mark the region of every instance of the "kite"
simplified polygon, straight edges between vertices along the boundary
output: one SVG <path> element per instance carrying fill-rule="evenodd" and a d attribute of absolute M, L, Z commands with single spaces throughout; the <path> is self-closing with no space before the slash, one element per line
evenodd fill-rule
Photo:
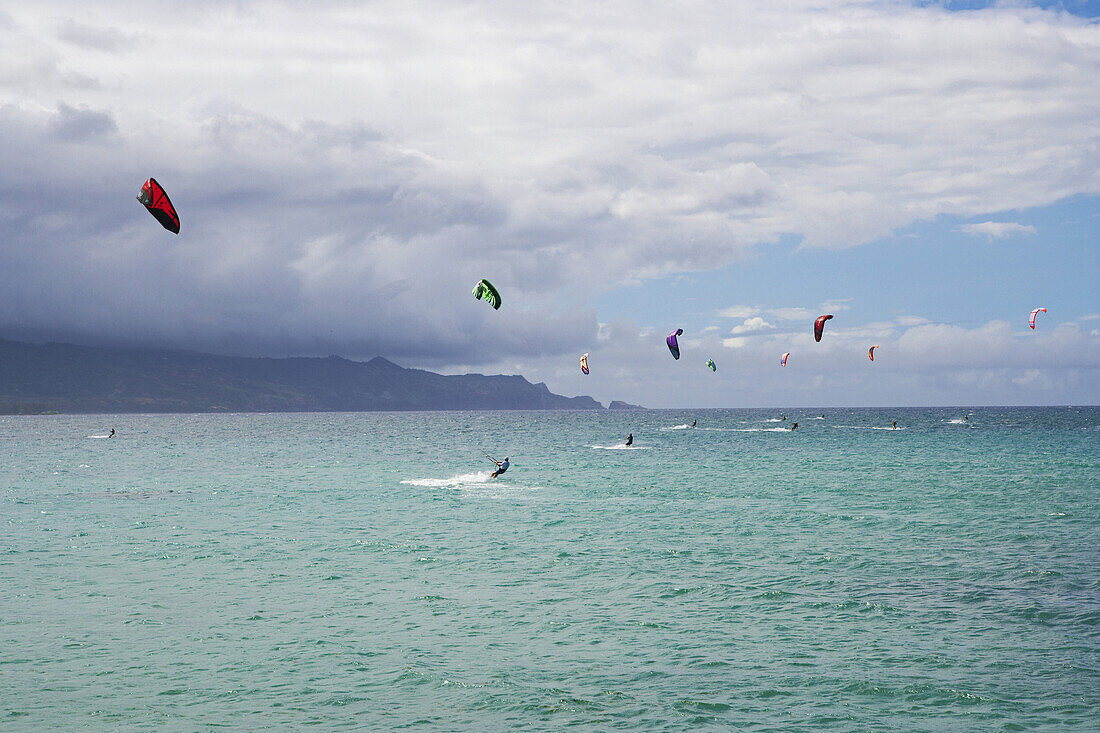
<path fill-rule="evenodd" d="M 874 350 L 879 347 L 878 345 L 874 345 L 869 348 L 868 353 L 869 358 L 873 363 L 874 359 Z"/>
<path fill-rule="evenodd" d="M 176 234 L 180 232 L 180 220 L 166 192 L 154 178 L 149 178 L 143 186 L 137 198 L 162 225 L 166 229 Z"/>
<path fill-rule="evenodd" d="M 709 359 L 708 359 L 705 366 L 709 367 L 712 372 L 716 372 L 716 365 L 714 361 Z"/>
<path fill-rule="evenodd" d="M 677 328 L 675 332 L 671 333 L 666 339 L 666 343 L 674 359 L 678 360 L 680 357 L 680 352 L 677 339 L 678 336 L 683 334 L 683 328 Z"/>
<path fill-rule="evenodd" d="M 1030 312 L 1029 321 L 1030 329 L 1035 330 L 1035 321 L 1037 313 L 1042 312 L 1046 313 L 1048 309 L 1044 308 L 1037 308 Z"/>
<path fill-rule="evenodd" d="M 815 320 L 814 327 L 814 331 L 815 341 L 820 342 L 822 337 L 823 329 L 826 321 L 832 319 L 834 315 L 821 315 Z"/>
<path fill-rule="evenodd" d="M 491 305 L 494 309 L 498 310 L 501 306 L 501 298 L 495 287 L 485 279 L 481 279 L 475 286 L 472 291 L 473 295 L 476 299 L 483 299 Z"/>
<path fill-rule="evenodd" d="M 591 372 L 590 371 L 588 365 L 588 359 L 589 353 L 586 352 L 581 356 L 579 361 L 582 374 L 587 375 Z"/>
<path fill-rule="evenodd" d="M 785 368 L 790 352 L 786 352 L 781 356 L 780 365 Z"/>

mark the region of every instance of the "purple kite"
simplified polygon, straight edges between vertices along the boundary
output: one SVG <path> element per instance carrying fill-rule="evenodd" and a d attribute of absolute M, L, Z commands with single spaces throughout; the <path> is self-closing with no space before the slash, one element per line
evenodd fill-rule
<path fill-rule="evenodd" d="M 678 336 L 683 334 L 682 328 L 677 328 L 675 332 L 671 333 L 666 339 L 666 343 L 674 359 L 678 360 L 680 357 L 680 352 L 677 339 Z"/>

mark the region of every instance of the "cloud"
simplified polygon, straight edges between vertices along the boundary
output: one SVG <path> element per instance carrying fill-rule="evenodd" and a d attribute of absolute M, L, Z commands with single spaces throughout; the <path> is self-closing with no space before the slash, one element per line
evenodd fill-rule
<path fill-rule="evenodd" d="M 89 26 L 70 18 L 61 22 L 58 27 L 58 38 L 72 44 L 86 48 L 115 53 L 123 50 L 134 45 L 136 41 L 136 36 L 127 34 L 114 27 L 104 28 Z"/>
<path fill-rule="evenodd" d="M 850 309 L 850 303 L 855 299 L 851 298 L 841 298 L 839 299 L 831 299 L 821 303 L 818 307 L 820 311 L 827 313 L 844 311 Z"/>
<path fill-rule="evenodd" d="M 766 312 L 777 319 L 788 321 L 796 321 L 816 318 L 819 314 L 806 308 L 798 307 L 787 307 L 785 308 L 771 309 Z"/>
<path fill-rule="evenodd" d="M 1098 191 L 1096 60 L 1100 26 L 1062 13 L 1005 6 L 958 14 L 899 3 L 758 3 L 632 4 L 517 6 L 379 1 L 368 12 L 348 4 L 195 3 L 187 6 L 103 0 L 89 25 L 85 2 L 58 0 L 12 5 L 0 30 L 7 60 L 0 75 L 0 329 L 256 353 L 382 354 L 427 365 L 509 363 L 570 354 L 600 329 L 588 296 L 623 283 L 675 273 L 712 270 L 789 236 L 811 247 L 855 247 L 916 221 L 945 216 L 980 217 Z M 182 217 L 181 235 L 169 238 L 133 199 L 150 174 L 166 185 Z M 735 312 L 722 317 L 794 322 L 819 315 L 804 308 Z M 506 306 L 494 313 L 468 295 L 480 276 L 500 287 Z M 126 53 L 139 42 L 155 52 L 139 60 Z"/>
<path fill-rule="evenodd" d="M 741 324 L 732 328 L 730 333 L 733 334 L 753 333 L 776 328 L 775 326 L 767 322 L 762 317 L 753 317 L 746 320 Z"/>
<path fill-rule="evenodd" d="M 1013 222 L 1001 222 L 988 221 L 980 223 L 968 224 L 961 227 L 959 231 L 976 236 L 982 236 L 991 239 L 997 239 L 1011 236 L 1030 235 L 1038 233 L 1036 227 Z"/>
<path fill-rule="evenodd" d="M 55 138 L 65 141 L 84 141 L 97 137 L 105 137 L 117 132 L 117 125 L 110 113 L 101 111 L 93 111 L 86 108 L 76 109 L 64 104 L 59 104 L 56 112 L 49 122 L 49 129 Z"/>
<path fill-rule="evenodd" d="M 873 322 L 852 326 L 834 326 L 827 329 L 828 336 L 835 337 L 870 339 L 885 339 L 894 336 L 897 330 L 896 322 L 887 321 L 883 322 Z"/>
<path fill-rule="evenodd" d="M 748 318 L 755 315 L 760 312 L 759 308 L 752 306 L 740 305 L 738 306 L 733 306 L 717 311 L 716 315 L 721 318 L 742 319 Z"/>
<path fill-rule="evenodd" d="M 146 342 L 233 353 L 387 355 L 429 366 L 476 359 L 489 339 L 500 350 L 519 356 L 564 351 L 596 329 L 595 312 L 532 287 L 524 291 L 502 285 L 506 308 L 497 313 L 470 297 L 470 288 L 482 275 L 509 284 L 518 268 L 539 268 L 538 253 L 521 253 L 499 260 L 492 248 L 481 250 L 481 236 L 502 224 L 501 212 L 490 197 L 369 135 L 317 125 L 285 127 L 259 117 L 223 115 L 186 143 L 187 155 L 169 161 L 155 153 L 163 138 L 151 135 L 144 160 L 162 160 L 155 169 L 128 161 L 119 168 L 115 149 L 90 133 L 109 128 L 81 111 L 62 110 L 57 130 L 50 122 L 59 115 L 27 114 L 0 108 L 0 152 L 9 164 L 4 171 L 32 170 L 51 194 L 43 207 L 39 189 L 23 189 L 1 170 L 0 220 L 12 235 L 0 255 L 0 324 L 74 340 Z M 168 235 L 133 199 L 142 181 L 152 173 L 166 187 L 181 215 L 182 234 Z M 320 158 L 290 182 L 281 182 L 283 158 Z M 42 162 L 37 153 L 63 132 L 68 133 L 71 151 Z M 281 151 L 274 160 L 246 142 Z M 319 160 L 335 152 L 347 161 Z M 541 267 L 548 281 L 562 275 Z M 335 149 L 331 140 L 343 137 L 348 143 Z"/>
<path fill-rule="evenodd" d="M 519 371 L 565 394 L 590 393 L 606 401 L 616 398 L 651 407 L 890 405 L 1004 404 L 1095 404 L 1100 397 L 1100 336 L 1072 324 L 1041 333 L 1015 330 L 1005 321 L 992 321 L 972 328 L 932 323 L 910 327 L 893 327 L 892 335 L 867 337 L 873 323 L 830 333 L 818 344 L 807 330 L 798 333 L 766 332 L 750 336 L 723 337 L 712 332 L 681 345 L 682 359 L 674 363 L 665 348 L 663 336 L 628 321 L 616 321 L 602 329 L 598 342 L 586 342 L 579 352 L 590 351 L 591 377 L 576 376 L 575 356 L 554 363 L 526 359 L 502 363 L 501 370 Z M 711 374 L 703 364 L 708 357 L 718 362 L 718 374 Z M 866 358 L 869 345 L 878 343 L 873 364 Z M 787 368 L 779 367 L 780 354 L 791 351 Z"/>

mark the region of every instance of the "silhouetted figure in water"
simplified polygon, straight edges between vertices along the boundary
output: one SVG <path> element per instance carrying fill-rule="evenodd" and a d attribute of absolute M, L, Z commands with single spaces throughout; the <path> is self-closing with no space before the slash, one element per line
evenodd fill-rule
<path fill-rule="evenodd" d="M 113 438 L 115 435 L 115 429 L 112 428 L 109 433 L 108 438 Z"/>
<path fill-rule="evenodd" d="M 786 421 L 787 419 L 788 418 L 784 415 L 782 415 L 780 420 L 782 421 Z"/>
<path fill-rule="evenodd" d="M 632 432 L 631 434 L 628 434 L 628 438 L 626 440 L 625 445 L 629 447 L 630 446 L 632 446 L 633 440 Z"/>
<path fill-rule="evenodd" d="M 898 422 L 894 421 L 892 423 L 892 429 L 896 430 L 897 428 L 897 423 Z"/>
<path fill-rule="evenodd" d="M 697 423 L 697 420 L 693 420 L 693 422 L 691 426 L 693 428 L 695 428 Z"/>
<path fill-rule="evenodd" d="M 796 422 L 794 423 L 793 423 L 790 429 L 792 431 L 798 428 L 798 423 Z"/>

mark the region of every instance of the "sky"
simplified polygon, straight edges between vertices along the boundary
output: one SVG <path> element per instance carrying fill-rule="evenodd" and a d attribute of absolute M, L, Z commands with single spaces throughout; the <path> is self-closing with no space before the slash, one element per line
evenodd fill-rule
<path fill-rule="evenodd" d="M 403 365 L 445 372 L 519 373 L 560 393 L 660 407 L 1100 404 L 1100 3 L 836 1 L 553 2 L 141 2 L 0 2 L 0 339 L 177 348 L 251 356 L 384 356 Z M 180 214 L 181 233 L 170 235 L 134 199 L 150 175 L 166 188 Z M 482 276 L 495 283 L 505 304 L 496 312 L 470 294 Z M 681 360 L 671 360 L 663 337 L 681 327 Z M 812 340 L 813 319 L 832 313 L 820 344 Z M 592 374 L 581 376 L 576 360 L 587 351 Z M 1042 306 L 1033 332 L 1026 317 Z"/>

